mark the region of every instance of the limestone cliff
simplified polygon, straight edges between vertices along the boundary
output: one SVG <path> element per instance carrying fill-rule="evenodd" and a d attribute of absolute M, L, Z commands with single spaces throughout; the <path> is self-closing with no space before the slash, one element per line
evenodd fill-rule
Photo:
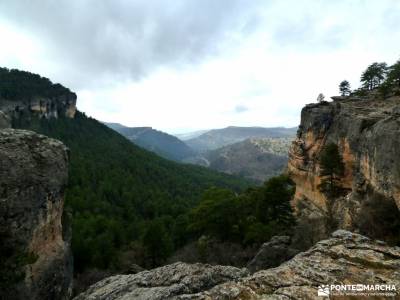
<path fill-rule="evenodd" d="M 310 104 L 304 107 L 301 114 L 301 124 L 296 138 L 291 147 L 289 154 L 288 172 L 296 184 L 296 190 L 294 203 L 300 218 L 311 220 L 310 225 L 314 228 L 314 232 L 310 233 L 314 238 L 313 242 L 327 236 L 329 229 L 324 226 L 328 211 L 328 199 L 319 191 L 318 186 L 321 182 L 319 160 L 319 155 L 325 144 L 332 142 L 338 144 L 345 166 L 345 171 L 341 183 L 344 190 L 344 196 L 334 200 L 332 207 L 332 212 L 337 228 L 342 228 L 360 231 L 371 236 L 385 238 L 396 234 L 385 227 L 385 216 L 398 220 L 400 203 L 400 97 L 394 97 L 385 100 L 368 98 L 364 99 L 348 97 L 331 102 L 325 102 L 317 104 Z M 380 217 L 377 213 L 384 215 Z"/>
<path fill-rule="evenodd" d="M 70 234 L 67 226 L 62 226 L 65 221 L 65 215 L 63 218 L 64 191 L 67 180 L 67 165 L 68 157 L 66 148 L 61 142 L 25 130 L 3 129 L 0 133 L 0 254 L 1 276 L 0 299 L 68 299 L 71 293 L 72 275 L 72 258 L 70 250 Z"/>
<path fill-rule="evenodd" d="M 102 280 L 77 297 L 76 300 L 91 299 L 103 300 L 136 299 L 196 299 L 201 300 L 232 299 L 321 299 L 317 295 L 318 286 L 323 285 L 358 284 L 387 284 L 397 290 L 391 292 L 394 300 L 400 288 L 400 247 L 389 247 L 382 242 L 372 240 L 360 235 L 341 230 L 334 233 L 330 239 L 321 241 L 308 251 L 299 254 L 289 261 L 276 268 L 260 271 L 249 276 L 246 271 L 231 267 L 200 265 L 202 264 L 191 265 L 179 263 L 132 275 L 119 275 Z"/>
<path fill-rule="evenodd" d="M 18 118 L 22 116 L 20 115 L 33 114 L 41 118 L 57 118 L 60 116 L 65 116 L 71 118 L 75 117 L 76 109 L 76 105 L 77 97 L 75 93 L 70 92 L 65 94 L 52 97 L 48 97 L 38 96 L 32 98 L 16 100 L 11 100 L 0 98 L 0 111 L 2 111 L 10 117 L 14 117 Z"/>

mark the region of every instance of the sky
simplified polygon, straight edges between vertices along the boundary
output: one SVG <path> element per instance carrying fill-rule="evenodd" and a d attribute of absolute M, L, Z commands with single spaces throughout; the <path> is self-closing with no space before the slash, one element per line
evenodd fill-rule
<path fill-rule="evenodd" d="M 355 89 L 359 86 L 360 73 L 374 61 L 392 63 L 400 59 L 400 0 L 296 0 L 175 0 L 171 1 L 159 0 L 0 0 L 0 66 L 25 70 L 40 74 L 73 90 L 78 96 L 78 109 L 101 121 L 118 122 L 128 126 L 148 126 L 171 133 L 178 133 L 230 126 L 292 127 L 299 125 L 301 108 L 308 103 L 315 102 L 319 92 L 328 98 L 338 94 L 338 84 L 346 78 Z"/>

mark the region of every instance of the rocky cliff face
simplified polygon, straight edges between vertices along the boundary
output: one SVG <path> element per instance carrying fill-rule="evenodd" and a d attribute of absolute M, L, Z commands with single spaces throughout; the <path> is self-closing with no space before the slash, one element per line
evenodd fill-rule
<path fill-rule="evenodd" d="M 70 251 L 70 234 L 67 226 L 63 226 L 64 189 L 67 181 L 67 149 L 61 142 L 25 130 L 3 129 L 0 133 L 0 255 L 1 272 L 0 299 L 68 299 L 71 293 L 72 275 L 72 257 Z"/>
<path fill-rule="evenodd" d="M 321 182 L 319 155 L 325 144 L 332 142 L 338 144 L 345 166 L 345 171 L 341 183 L 344 190 L 344 196 L 334 199 L 332 206 L 332 212 L 337 228 L 342 228 L 360 231 L 371 236 L 383 238 L 398 234 L 393 232 L 393 222 L 398 222 L 400 215 L 398 211 L 400 207 L 400 97 L 394 97 L 386 100 L 374 99 L 362 99 L 348 98 L 337 101 L 308 105 L 302 110 L 300 127 L 297 136 L 290 149 L 288 168 L 289 174 L 296 184 L 296 191 L 294 203 L 300 218 L 309 220 L 310 227 L 314 227 L 314 232 L 310 233 L 314 238 L 314 242 L 326 236 L 329 230 L 326 226 L 326 221 L 328 210 L 328 199 L 319 191 L 318 186 Z M 391 222 L 386 222 L 388 218 L 392 218 Z"/>
<path fill-rule="evenodd" d="M 132 275 L 121 275 L 108 278 L 94 285 L 86 292 L 78 296 L 75 300 L 88 299 L 106 300 L 129 299 L 200 299 L 204 300 L 219 299 L 319 299 L 317 295 L 318 285 L 359 284 L 387 284 L 394 287 L 397 291 L 390 291 L 395 295 L 400 289 L 400 247 L 389 247 L 382 242 L 371 240 L 363 236 L 341 230 L 335 232 L 330 239 L 321 241 L 308 251 L 299 254 L 289 261 L 276 268 L 260 271 L 249 276 L 246 271 L 231 267 L 211 266 L 198 264 L 190 265 L 179 263 Z"/>
<path fill-rule="evenodd" d="M 10 117 L 21 117 L 21 114 L 31 113 L 41 118 L 57 118 L 60 116 L 65 116 L 71 118 L 75 117 L 76 109 L 76 102 L 77 98 L 76 94 L 71 92 L 61 95 L 49 98 L 43 97 L 35 97 L 31 99 L 11 100 L 4 99 L 0 98 L 0 110 L 2 111 Z"/>

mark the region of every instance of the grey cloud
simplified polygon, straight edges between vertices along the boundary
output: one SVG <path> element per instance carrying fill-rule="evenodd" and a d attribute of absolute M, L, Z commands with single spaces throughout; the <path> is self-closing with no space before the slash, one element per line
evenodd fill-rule
<path fill-rule="evenodd" d="M 217 53 L 233 32 L 243 32 L 247 34 L 257 13 L 257 1 L 235 0 L 201 0 L 197 1 L 185 0 L 166 1 L 162 0 L 127 1 L 123 0 L 84 0 L 56 1 L 46 0 L 36 1 L 22 0 L 16 1 L 8 0 L 0 2 L 0 17 L 6 19 L 26 32 L 38 38 L 44 45 L 52 62 L 60 65 L 74 86 L 84 86 L 90 79 L 113 76 L 119 79 L 128 78 L 138 80 L 160 66 L 177 66 L 199 62 Z"/>

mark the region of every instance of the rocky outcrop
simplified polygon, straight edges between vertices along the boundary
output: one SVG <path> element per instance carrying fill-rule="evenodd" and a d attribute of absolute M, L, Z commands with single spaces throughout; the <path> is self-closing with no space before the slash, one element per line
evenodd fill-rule
<path fill-rule="evenodd" d="M 255 272 L 261 270 L 279 266 L 282 263 L 288 260 L 298 253 L 299 251 L 290 247 L 291 242 L 291 238 L 288 236 L 274 236 L 267 242 L 262 245 L 260 249 L 252 260 L 246 266 L 251 272 Z"/>
<path fill-rule="evenodd" d="M 0 133 L 0 246 L 1 267 L 0 299 L 68 299 L 71 293 L 72 275 L 72 257 L 70 251 L 70 234 L 67 226 L 62 226 L 65 221 L 65 215 L 63 218 L 64 191 L 67 181 L 67 149 L 61 142 L 25 130 L 3 129 Z"/>
<path fill-rule="evenodd" d="M 185 294 L 191 294 L 206 290 L 218 284 L 229 281 L 238 279 L 249 274 L 246 269 L 240 269 L 233 267 L 214 266 L 199 264 L 174 263 L 166 266 L 132 275 L 119 275 L 110 277 L 99 282 L 92 286 L 85 292 L 73 299 L 78 300 L 86 300 L 90 299 L 103 300 L 127 299 L 134 300 L 145 300 L 170 299 Z"/>
<path fill-rule="evenodd" d="M 207 300 L 220 299 L 317 299 L 317 288 L 322 285 L 361 284 L 367 285 L 388 284 L 400 292 L 400 247 L 388 247 L 384 242 L 371 240 L 363 236 L 346 231 L 341 230 L 335 232 L 330 239 L 321 241 L 309 250 L 299 254 L 289 261 L 276 268 L 261 271 L 246 277 L 246 272 L 232 267 L 213 267 L 206 265 L 190 265 L 179 263 L 132 275 L 121 275 L 108 278 L 94 285 L 86 292 L 77 297 L 76 300 L 93 299 L 199 299 Z M 332 290 L 332 295 L 338 291 Z M 395 293 L 392 288 L 390 292 Z"/>
<path fill-rule="evenodd" d="M 76 111 L 76 105 L 77 97 L 75 93 L 70 92 L 65 94 L 49 98 L 36 96 L 30 99 L 10 100 L 0 98 L 0 110 L 1 110 L 10 117 L 19 118 L 24 117 L 28 114 L 32 114 L 41 118 L 43 117 L 48 119 L 51 118 L 57 118 L 60 116 L 65 116 L 70 118 L 74 118 Z"/>
<path fill-rule="evenodd" d="M 394 97 L 384 100 L 368 98 L 365 99 L 346 97 L 334 101 L 308 105 L 302 109 L 301 124 L 296 138 L 291 147 L 289 155 L 288 172 L 296 184 L 296 191 L 293 203 L 300 218 L 306 222 L 313 231 L 309 235 L 313 237 L 313 242 L 327 236 L 330 229 L 323 225 L 328 216 L 328 200 L 320 191 L 318 187 L 321 182 L 320 169 L 318 158 L 325 144 L 332 142 L 338 144 L 345 166 L 344 176 L 340 179 L 343 190 L 343 196 L 336 199 L 331 204 L 331 213 L 337 228 L 355 230 L 368 235 L 384 238 L 399 234 L 388 228 L 382 227 L 383 220 L 387 217 L 395 219 L 399 218 L 400 198 L 400 97 Z"/>

